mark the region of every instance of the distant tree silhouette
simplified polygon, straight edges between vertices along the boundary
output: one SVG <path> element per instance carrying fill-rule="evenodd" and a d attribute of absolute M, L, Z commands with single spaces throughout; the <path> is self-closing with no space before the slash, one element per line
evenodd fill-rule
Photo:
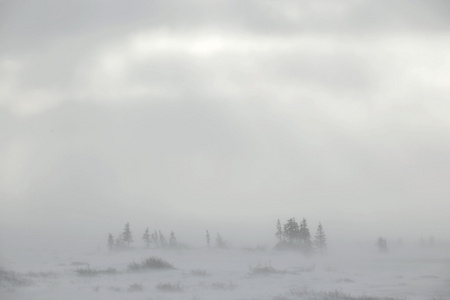
<path fill-rule="evenodd" d="M 158 247 L 159 245 L 159 240 L 158 235 L 156 231 L 156 229 L 153 234 L 152 232 L 151 239 L 152 237 L 152 242 L 154 246 L 154 247 Z"/>
<path fill-rule="evenodd" d="M 172 247 L 177 247 L 178 245 L 177 240 L 173 231 L 172 231 L 170 235 L 169 242 L 169 246 Z"/>
<path fill-rule="evenodd" d="M 315 236 L 314 242 L 314 246 L 319 253 L 325 253 L 327 246 L 326 241 L 326 237 L 321 223 L 319 223 Z"/>
<path fill-rule="evenodd" d="M 121 237 L 120 233 L 116 239 L 115 238 L 114 249 L 117 250 L 124 250 L 122 249 L 126 248 L 126 246 L 122 238 Z"/>
<path fill-rule="evenodd" d="M 110 233 L 109 232 L 107 244 L 110 251 L 114 250 L 115 244 L 114 238 L 112 234 Z"/>
<path fill-rule="evenodd" d="M 311 236 L 307 221 L 304 217 L 299 225 L 293 217 L 286 221 L 283 227 L 279 219 L 277 220 L 276 227 L 275 235 L 277 239 L 277 243 L 275 246 L 276 249 L 283 250 L 297 250 L 302 252 L 305 254 L 309 254 L 313 252 L 317 243 L 317 247 L 322 247 L 319 249 L 325 250 L 326 246 L 326 238 L 321 224 L 319 224 L 318 232 L 318 236 L 316 236 L 317 241 L 315 239 L 314 244 L 311 238 Z"/>
<path fill-rule="evenodd" d="M 149 232 L 149 228 L 147 227 L 144 233 L 142 238 L 144 241 L 147 248 L 149 248 L 151 241 L 151 237 Z"/>
<path fill-rule="evenodd" d="M 127 222 L 125 225 L 124 230 L 121 237 L 122 239 L 122 240 L 127 247 L 129 247 L 131 242 L 133 242 L 132 234 L 130 228 L 130 224 Z"/>
<path fill-rule="evenodd" d="M 435 238 L 432 236 L 431 235 L 428 239 L 428 246 L 430 247 L 434 247 L 435 245 Z"/>
<path fill-rule="evenodd" d="M 160 247 L 166 248 L 168 245 L 167 241 L 165 237 L 161 231 L 159 231 L 159 239 Z"/>
<path fill-rule="evenodd" d="M 275 236 L 276 236 L 278 240 L 278 244 L 281 244 L 283 241 L 283 232 L 281 226 L 280 220 L 278 218 L 276 226 L 276 231 Z"/>
<path fill-rule="evenodd" d="M 299 234 L 299 238 L 301 250 L 307 253 L 309 253 L 313 250 L 312 247 L 311 237 L 310 232 L 308 228 L 307 221 L 304 217 L 300 225 Z"/>
<path fill-rule="evenodd" d="M 208 229 L 206 232 L 206 239 L 207 247 L 210 248 L 210 235 Z"/>
<path fill-rule="evenodd" d="M 388 251 L 387 242 L 385 238 L 381 237 L 380 236 L 377 240 L 376 245 L 377 246 L 380 253 L 387 253 Z"/>
<path fill-rule="evenodd" d="M 217 248 L 221 248 L 222 249 L 227 248 L 227 244 L 226 243 L 223 239 L 219 233 L 218 232 L 216 239 L 216 246 Z"/>
<path fill-rule="evenodd" d="M 288 220 L 286 224 L 284 224 L 284 228 L 283 235 L 285 236 L 287 243 L 293 245 L 298 242 L 300 233 L 299 225 L 298 224 L 295 220 L 295 218 L 292 218 Z"/>

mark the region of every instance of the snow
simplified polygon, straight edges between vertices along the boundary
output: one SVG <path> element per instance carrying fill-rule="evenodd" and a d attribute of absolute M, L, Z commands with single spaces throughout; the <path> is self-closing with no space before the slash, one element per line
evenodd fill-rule
<path fill-rule="evenodd" d="M 450 253 L 447 248 L 440 248 L 413 251 L 398 249 L 387 254 L 381 254 L 361 248 L 352 251 L 330 252 L 326 255 L 315 255 L 310 257 L 294 252 L 255 248 L 251 249 L 209 249 L 205 248 L 176 250 L 146 249 L 131 249 L 127 251 L 117 252 L 98 251 L 85 253 L 67 252 L 19 250 L 2 260 L 3 271 L 14 271 L 15 276 L 27 279 L 30 284 L 13 284 L 4 280 L 0 282 L 0 300 L 55 299 L 229 299 L 365 299 L 361 296 L 375 297 L 374 299 L 390 298 L 417 300 L 450 299 Z M 133 261 L 138 262 L 151 256 L 160 258 L 174 265 L 175 270 L 154 270 L 135 273 L 127 271 L 127 265 Z M 75 271 L 80 268 L 88 268 L 96 270 L 117 269 L 117 274 L 99 274 L 93 277 L 81 276 Z M 156 288 L 165 283 L 169 291 Z M 345 294 L 355 298 L 344 298 Z"/>

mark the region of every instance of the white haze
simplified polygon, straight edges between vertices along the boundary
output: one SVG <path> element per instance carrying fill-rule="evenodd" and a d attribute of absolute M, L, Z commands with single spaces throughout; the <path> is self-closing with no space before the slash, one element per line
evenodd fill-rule
<path fill-rule="evenodd" d="M 120 1 L 18 1 L 0 1 L 0 265 L 11 266 L 22 249 L 64 249 L 105 252 L 108 232 L 117 236 L 128 221 L 135 236 L 135 247 L 140 248 L 145 228 L 176 233 L 179 241 L 193 247 L 203 247 L 205 231 L 219 233 L 234 247 L 273 246 L 276 220 L 307 218 L 312 234 L 321 221 L 331 246 L 363 243 L 370 250 L 379 235 L 415 248 L 421 239 L 433 237 L 441 247 L 450 239 L 450 101 L 450 5 L 448 1 Z"/>

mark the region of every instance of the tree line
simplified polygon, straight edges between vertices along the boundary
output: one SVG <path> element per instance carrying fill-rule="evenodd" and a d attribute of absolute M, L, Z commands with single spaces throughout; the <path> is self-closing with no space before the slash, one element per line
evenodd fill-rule
<path fill-rule="evenodd" d="M 319 221 L 314 237 L 313 238 L 310 232 L 307 221 L 304 217 L 299 224 L 293 216 L 282 225 L 279 219 L 277 220 L 275 233 L 276 241 L 274 248 L 278 250 L 293 250 L 308 254 L 316 253 L 323 254 L 327 253 L 327 238 L 322 225 Z M 167 249 L 180 248 L 185 248 L 186 246 L 178 242 L 174 232 L 171 230 L 168 240 L 161 230 L 155 230 L 151 232 L 147 226 L 142 236 L 142 240 L 146 248 L 150 248 L 154 249 L 159 248 Z M 127 222 L 122 231 L 115 237 L 109 232 L 107 242 L 108 249 L 112 251 L 130 249 L 131 245 L 134 241 L 129 222 Z M 213 247 L 223 249 L 229 248 L 229 245 L 218 232 L 213 244 L 210 234 L 206 229 L 205 239 L 206 247 L 211 248 Z M 380 253 L 389 253 L 387 239 L 382 237 L 378 237 L 375 244 Z M 434 238 L 430 237 L 426 243 L 422 237 L 421 242 L 422 247 L 428 246 L 430 247 L 434 246 Z"/>
<path fill-rule="evenodd" d="M 277 221 L 275 235 L 277 239 L 276 249 L 284 250 L 286 249 L 297 250 L 306 254 L 310 254 L 314 252 L 325 254 L 327 247 L 327 239 L 322 224 L 319 223 L 313 241 L 311 236 L 307 221 L 304 217 L 299 225 L 294 218 L 289 218 L 282 227 L 280 220 Z"/>
<path fill-rule="evenodd" d="M 321 223 L 319 224 L 313 241 L 308 226 L 307 221 L 304 217 L 299 225 L 294 218 L 290 218 L 282 227 L 280 220 L 277 221 L 275 234 L 277 241 L 274 249 L 283 250 L 297 250 L 306 254 L 310 254 L 316 252 L 322 254 L 326 252 L 327 246 L 327 241 L 325 233 Z M 168 241 L 161 230 L 155 230 L 151 232 L 148 226 L 141 237 L 146 248 L 181 248 L 184 246 L 179 243 L 173 231 L 169 235 Z M 110 233 L 108 234 L 107 245 L 110 251 L 129 249 L 134 241 L 129 222 L 127 222 L 124 227 L 122 232 L 115 237 Z M 223 249 L 228 248 L 228 244 L 218 232 L 215 241 L 215 247 Z M 210 233 L 206 230 L 206 245 L 209 249 L 212 246 Z"/>
<path fill-rule="evenodd" d="M 142 239 L 144 244 L 146 248 L 182 248 L 185 246 L 178 242 L 174 232 L 172 230 L 167 241 L 165 236 L 161 230 L 150 232 L 149 227 L 147 227 L 142 235 Z M 107 244 L 109 251 L 119 250 L 123 250 L 131 248 L 131 243 L 135 242 L 133 241 L 133 235 L 131 231 L 129 222 L 127 222 L 124 227 L 123 231 L 115 237 L 110 233 L 108 235 Z M 228 243 L 223 239 L 218 232 L 215 241 L 215 247 L 225 249 L 223 248 L 228 248 Z M 206 232 L 206 243 L 207 247 L 211 247 L 211 239 L 208 229 Z"/>

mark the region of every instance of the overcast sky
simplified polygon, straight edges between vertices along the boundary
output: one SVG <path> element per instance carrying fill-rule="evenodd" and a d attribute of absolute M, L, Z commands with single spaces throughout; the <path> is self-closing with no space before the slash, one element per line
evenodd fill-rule
<path fill-rule="evenodd" d="M 96 239 L 103 246 L 108 232 L 119 233 L 127 220 L 135 231 L 136 247 L 145 228 L 179 231 L 180 241 L 196 233 L 201 243 L 206 229 L 232 240 L 233 231 L 243 226 L 242 236 L 252 236 L 251 242 L 271 241 L 277 219 L 307 218 L 313 232 L 320 220 L 331 239 L 348 236 L 375 238 L 379 235 L 417 239 L 423 236 L 450 238 L 450 1 L 432 1 L 144 1 L 18 1 L 0 1 L 0 244 L 5 244 L 14 235 L 43 241 L 70 237 Z"/>

